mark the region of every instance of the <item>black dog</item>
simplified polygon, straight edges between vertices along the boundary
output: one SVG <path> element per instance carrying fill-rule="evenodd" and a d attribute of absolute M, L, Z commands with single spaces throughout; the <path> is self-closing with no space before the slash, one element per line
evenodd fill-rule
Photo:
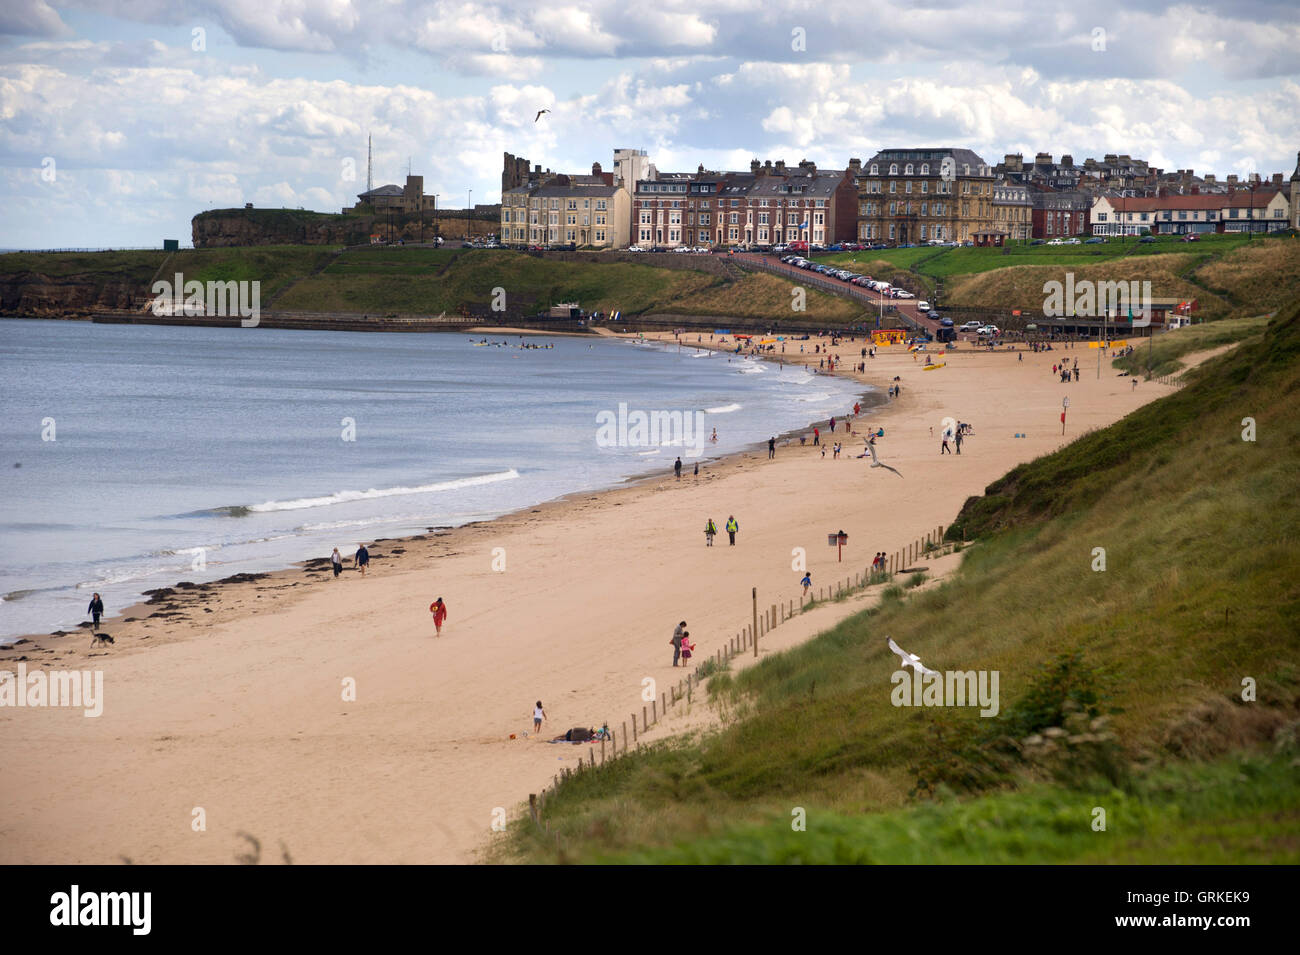
<path fill-rule="evenodd" d="M 107 633 L 101 632 L 97 632 L 92 634 L 92 641 L 91 646 L 102 645 L 106 643 L 109 645 L 114 645 L 114 638 Z"/>

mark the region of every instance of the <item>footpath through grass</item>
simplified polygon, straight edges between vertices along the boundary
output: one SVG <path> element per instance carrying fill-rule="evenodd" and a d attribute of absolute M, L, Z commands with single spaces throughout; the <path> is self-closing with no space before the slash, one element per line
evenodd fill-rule
<path fill-rule="evenodd" d="M 527 822 L 514 826 L 510 849 L 531 861 L 677 861 L 682 851 L 719 861 L 750 861 L 742 846 L 757 838 L 763 859 L 833 859 L 860 839 L 872 861 L 917 861 L 932 846 L 928 830 L 952 835 L 934 861 L 964 859 L 957 836 L 982 819 L 1006 818 L 1021 834 L 1000 849 L 992 836 L 971 841 L 973 856 L 1034 861 L 1257 861 L 1260 845 L 1295 862 L 1295 812 L 1274 811 L 1294 797 L 1294 767 L 1259 769 L 1267 795 L 1249 786 L 1219 786 L 1211 803 L 1199 804 L 1181 782 L 1157 799 L 1164 771 L 1184 780 L 1234 778 L 1233 761 L 1295 739 L 1300 693 L 1300 514 L 1294 493 L 1300 464 L 1300 422 L 1284 397 L 1300 390 L 1300 306 L 1292 305 L 1259 336 L 1191 371 L 1187 387 L 1045 457 L 1015 469 L 966 504 L 954 526 L 976 540 L 953 578 L 932 589 L 891 591 L 881 604 L 758 666 L 711 680 L 725 726 L 701 739 L 668 742 L 567 782 L 546 801 L 546 821 L 560 841 Z M 899 663 L 884 644 L 888 635 L 935 670 L 999 673 L 999 713 L 987 718 L 971 707 L 893 706 L 891 676 Z M 1110 842 L 1093 841 L 1089 810 L 1095 805 L 1140 808 L 1139 825 Z M 1171 835 L 1190 812 L 1206 812 L 1188 827 L 1208 844 Z M 795 806 L 819 823 L 790 834 Z M 908 839 L 887 838 L 890 820 L 907 825 Z M 1253 440 L 1243 440 L 1243 418 L 1253 418 Z M 1243 701 L 1243 679 L 1253 686 L 1254 702 Z"/>

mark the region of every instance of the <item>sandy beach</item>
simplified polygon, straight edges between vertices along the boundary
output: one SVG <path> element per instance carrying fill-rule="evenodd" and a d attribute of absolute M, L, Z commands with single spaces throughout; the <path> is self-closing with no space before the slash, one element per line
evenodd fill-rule
<path fill-rule="evenodd" d="M 852 423 L 884 427 L 878 455 L 903 475 L 866 467 L 858 434 L 846 438 L 841 459 L 788 439 L 768 462 L 766 448 L 702 465 L 700 476 L 663 474 L 600 494 L 577 495 L 480 524 L 372 545 L 374 561 L 366 578 L 350 569 L 335 581 L 324 562 L 240 582 L 183 589 L 107 621 L 115 646 L 91 649 L 87 633 L 36 637 L 0 653 L 0 665 L 103 670 L 103 714 L 95 719 L 68 708 L 0 708 L 3 818 L 4 863 L 227 863 L 250 848 L 240 832 L 260 840 L 263 862 L 327 863 L 468 863 L 490 843 L 495 809 L 516 817 L 524 800 L 587 750 L 528 738 L 534 700 L 545 704 L 544 740 L 576 725 L 620 724 L 641 707 L 642 678 L 676 684 L 669 638 L 677 621 L 686 619 L 702 660 L 750 620 L 750 587 L 758 587 L 760 607 L 799 597 L 791 550 L 802 546 L 818 587 L 864 570 L 876 551 L 891 551 L 955 517 L 963 501 L 1009 470 L 1172 390 L 1119 376 L 1087 346 L 1038 354 L 979 350 L 963 344 L 929 372 L 902 346 L 880 348 L 858 379 L 884 390 L 898 375 L 901 397 Z M 809 637 L 862 605 L 831 604 L 775 632 L 764 654 Z M 974 425 L 960 455 L 940 455 L 941 421 L 948 416 Z M 705 519 L 723 526 L 730 514 L 740 523 L 736 546 L 705 547 Z M 436 639 L 427 606 L 438 595 L 448 602 L 449 621 Z M 1078 357 L 1081 381 L 1063 385 L 1050 366 Z M 850 536 L 841 565 L 825 534 L 842 529 Z M 784 361 L 818 361 L 789 343 Z M 856 362 L 861 341 L 833 350 Z M 1059 417 L 1064 395 L 1071 399 L 1064 438 Z M 672 721 L 651 730 L 651 741 L 672 730 Z"/>

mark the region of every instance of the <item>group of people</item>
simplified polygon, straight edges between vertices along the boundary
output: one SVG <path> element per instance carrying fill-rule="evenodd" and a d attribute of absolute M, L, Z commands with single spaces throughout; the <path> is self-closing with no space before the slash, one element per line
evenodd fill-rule
<path fill-rule="evenodd" d="M 735 546 L 735 536 L 739 529 L 737 521 L 733 515 L 730 515 L 725 525 L 725 529 L 729 537 L 729 546 Z M 707 547 L 713 547 L 713 538 L 717 535 L 718 531 L 717 526 L 711 517 L 706 520 L 705 534 Z"/>
<path fill-rule="evenodd" d="M 1059 374 L 1060 378 L 1063 383 L 1070 381 L 1072 376 L 1075 382 L 1080 381 L 1080 372 L 1077 358 L 1075 358 L 1072 367 L 1063 362 L 1052 366 L 1054 374 Z"/>
<path fill-rule="evenodd" d="M 359 569 L 362 575 L 365 576 L 370 560 L 369 552 L 364 544 L 360 544 L 354 556 L 354 569 Z M 334 547 L 330 560 L 334 578 L 339 577 L 343 569 L 343 558 L 338 548 Z"/>

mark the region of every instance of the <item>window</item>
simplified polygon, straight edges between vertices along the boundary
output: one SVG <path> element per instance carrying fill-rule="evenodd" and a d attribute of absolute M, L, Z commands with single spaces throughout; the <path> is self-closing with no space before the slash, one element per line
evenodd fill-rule
<path fill-rule="evenodd" d="M 1097 218 L 1098 222 L 1107 222 L 1107 213 L 1098 213 Z"/>
<path fill-rule="evenodd" d="M 912 183 L 909 179 L 905 184 L 905 194 L 911 194 L 912 190 Z"/>
<path fill-rule="evenodd" d="M 889 205 L 889 215 L 896 215 L 896 211 L 897 203 L 891 202 Z"/>
<path fill-rule="evenodd" d="M 606 241 L 606 236 L 604 230 L 599 230 L 595 232 L 595 242 L 602 243 Z"/>
<path fill-rule="evenodd" d="M 928 163 L 922 163 L 920 169 L 920 175 L 925 176 L 929 174 L 929 167 Z"/>
<path fill-rule="evenodd" d="M 889 229 L 889 239 L 894 241 L 895 237 L 895 228 L 894 224 L 890 224 Z"/>
<path fill-rule="evenodd" d="M 729 225 L 737 225 L 739 220 L 738 213 L 732 212 L 729 216 Z M 733 232 L 736 230 L 732 230 Z"/>
<path fill-rule="evenodd" d="M 905 167 L 905 175 L 909 176 L 913 175 L 913 165 L 909 162 Z"/>
<path fill-rule="evenodd" d="M 920 185 L 921 187 L 921 193 L 924 194 L 928 193 L 928 181 L 922 181 Z"/>
<path fill-rule="evenodd" d="M 878 164 L 873 163 L 870 167 L 869 173 L 872 175 L 879 175 L 878 168 L 879 170 Z"/>
<path fill-rule="evenodd" d="M 927 202 L 922 202 L 920 206 L 920 214 L 923 216 L 927 215 Z"/>
<path fill-rule="evenodd" d="M 896 181 L 891 180 L 889 184 L 889 192 L 892 194 L 896 194 L 896 189 L 897 185 Z"/>

